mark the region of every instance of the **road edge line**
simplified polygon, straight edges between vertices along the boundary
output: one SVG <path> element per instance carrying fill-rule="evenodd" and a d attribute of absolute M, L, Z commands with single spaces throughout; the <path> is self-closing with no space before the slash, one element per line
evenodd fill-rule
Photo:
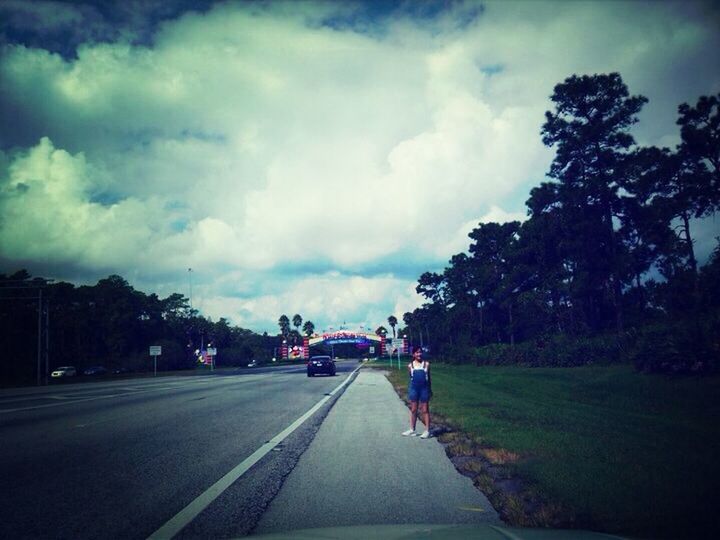
<path fill-rule="evenodd" d="M 268 453 L 285 439 L 335 395 L 341 389 L 350 382 L 352 378 L 359 370 L 361 366 L 352 371 L 344 381 L 301 416 L 286 428 L 260 447 L 243 461 L 232 469 L 147 538 L 149 540 L 171 539 L 176 535 L 247 471 Z"/>

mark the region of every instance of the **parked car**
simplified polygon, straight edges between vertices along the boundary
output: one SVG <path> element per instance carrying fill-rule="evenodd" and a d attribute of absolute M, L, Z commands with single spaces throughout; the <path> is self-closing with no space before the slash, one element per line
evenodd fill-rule
<path fill-rule="evenodd" d="M 307 362 L 307 376 L 312 377 L 318 373 L 325 373 L 331 376 L 336 376 L 336 368 L 334 360 L 329 356 L 314 356 Z"/>
<path fill-rule="evenodd" d="M 132 370 L 126 367 L 118 367 L 112 370 L 113 375 L 114 374 L 126 374 L 131 372 Z"/>
<path fill-rule="evenodd" d="M 105 367 L 101 366 L 93 366 L 88 368 L 82 373 L 85 375 L 103 375 L 107 373 L 107 369 Z"/>
<path fill-rule="evenodd" d="M 72 366 L 65 366 L 63 367 L 59 367 L 55 369 L 55 370 L 51 372 L 51 377 L 54 378 L 72 377 L 77 375 L 76 368 Z"/>
<path fill-rule="evenodd" d="M 259 364 L 258 363 L 256 360 L 252 360 L 251 362 L 247 364 L 247 367 L 255 367 Z"/>

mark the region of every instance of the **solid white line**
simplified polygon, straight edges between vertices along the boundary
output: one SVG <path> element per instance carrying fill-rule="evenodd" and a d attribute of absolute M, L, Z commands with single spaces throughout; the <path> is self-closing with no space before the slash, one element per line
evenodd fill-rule
<path fill-rule="evenodd" d="M 358 367 L 339 385 L 289 426 L 259 448 L 252 454 L 225 475 L 151 535 L 147 540 L 166 539 L 171 539 L 177 534 L 229 487 L 263 457 L 286 438 L 321 407 L 344 386 L 349 382 L 351 378 L 361 367 Z"/>

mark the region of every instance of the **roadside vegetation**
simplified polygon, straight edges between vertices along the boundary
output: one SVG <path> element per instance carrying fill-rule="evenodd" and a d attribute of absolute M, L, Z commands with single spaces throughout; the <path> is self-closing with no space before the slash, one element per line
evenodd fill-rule
<path fill-rule="evenodd" d="M 32 384 L 37 380 L 38 355 L 44 376 L 46 358 L 50 371 L 59 366 L 75 366 L 80 373 L 89 366 L 101 365 L 110 370 L 120 368 L 134 374 L 153 371 L 153 361 L 149 354 L 149 345 L 161 345 L 162 353 L 157 359 L 159 371 L 198 370 L 210 369 L 207 365 L 199 363 L 200 352 L 210 347 L 216 348 L 215 367 L 245 366 L 254 359 L 259 365 L 271 362 L 274 356 L 279 363 L 282 339 L 303 345 L 298 329 L 303 320 L 298 313 L 292 318 L 297 329 L 290 330 L 288 318 L 281 316 L 281 333 L 275 335 L 261 334 L 233 325 L 225 317 L 215 321 L 201 315 L 184 295 L 175 292 L 164 298 L 136 290 L 121 276 L 111 275 L 92 285 L 78 286 L 64 282 L 55 283 L 32 277 L 25 269 L 8 275 L 0 274 L 0 346 L 7 360 L 4 364 L 0 385 L 8 386 Z M 306 320 L 303 331 L 314 331 L 313 323 Z M 39 317 L 39 293 L 42 289 L 42 306 Z"/>
<path fill-rule="evenodd" d="M 541 132 L 542 142 L 556 152 L 545 181 L 529 191 L 526 221 L 481 223 L 469 233 L 468 250 L 452 256 L 444 270 L 420 274 L 416 290 L 427 302 L 403 316 L 397 334 L 429 352 L 433 365 L 433 410 L 441 441 L 454 464 L 483 490 L 508 522 L 517 525 L 581 527 L 647 538 L 720 538 L 716 491 L 720 475 L 720 242 L 709 256 L 697 257 L 695 233 L 700 219 L 712 216 L 720 209 L 720 95 L 700 96 L 696 103 L 678 106 L 679 143 L 674 149 L 637 145 L 631 131 L 648 99 L 630 94 L 619 73 L 572 76 L 555 86 Z M 390 371 L 390 379 L 403 398 L 407 385 L 405 369 Z"/>
<path fill-rule="evenodd" d="M 688 373 L 714 373 L 720 368 L 720 247 L 698 259 L 695 237 L 698 219 L 712 216 L 720 207 L 720 95 L 700 97 L 694 105 L 682 104 L 678 107 L 679 144 L 673 149 L 637 145 L 631 131 L 648 99 L 630 94 L 619 73 L 570 77 L 555 87 L 551 97 L 554 109 L 547 112 L 541 131 L 542 141 L 557 152 L 544 182 L 531 189 L 526 203 L 528 218 L 523 221 L 481 223 L 469 233 L 469 248 L 453 256 L 442 272 L 428 271 L 419 276 L 417 289 L 427 303 L 402 317 L 405 325 L 398 334 L 454 363 L 548 366 L 630 362 L 643 372 Z"/>
<path fill-rule="evenodd" d="M 638 373 L 629 366 L 599 366 L 568 368 L 544 368 L 456 366 L 434 363 L 432 412 L 438 437 L 458 469 L 472 478 L 508 522 L 514 525 L 586 528 L 641 538 L 716 538 L 720 528 L 716 507 L 720 463 L 717 458 L 720 443 L 720 376 L 688 377 L 649 376 Z M 403 398 L 407 387 L 407 371 L 394 369 L 388 375 Z"/>

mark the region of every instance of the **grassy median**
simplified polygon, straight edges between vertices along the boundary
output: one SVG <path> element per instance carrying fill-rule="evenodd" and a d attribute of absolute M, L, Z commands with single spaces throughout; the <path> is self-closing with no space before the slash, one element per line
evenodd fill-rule
<path fill-rule="evenodd" d="M 720 530 L 717 506 L 720 494 L 720 378 L 668 377 L 641 375 L 626 366 L 559 368 L 482 367 L 433 364 L 433 411 L 441 415 L 495 464 L 522 481 L 525 486 L 556 510 L 553 518 L 561 524 L 647 538 L 707 538 Z M 398 386 L 407 385 L 406 371 L 392 371 L 391 380 Z"/>

